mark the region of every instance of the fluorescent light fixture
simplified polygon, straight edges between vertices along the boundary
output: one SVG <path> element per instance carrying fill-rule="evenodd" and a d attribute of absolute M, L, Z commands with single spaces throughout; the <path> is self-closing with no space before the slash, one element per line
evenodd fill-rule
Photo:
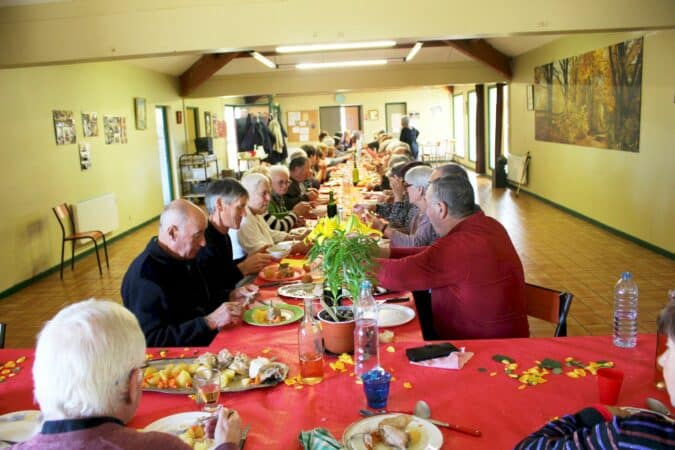
<path fill-rule="evenodd" d="M 366 60 L 344 61 L 327 62 L 313 63 L 300 63 L 296 65 L 296 69 L 303 70 L 315 69 L 336 68 L 352 67 L 365 66 L 384 65 L 389 62 L 385 59 L 380 59 L 376 60 Z"/>
<path fill-rule="evenodd" d="M 272 61 L 268 58 L 261 54 L 255 51 L 253 51 L 249 54 L 264 65 L 272 69 L 276 69 L 278 68 L 277 64 Z"/>
<path fill-rule="evenodd" d="M 353 50 L 358 49 L 381 48 L 392 47 L 396 45 L 396 41 L 390 40 L 385 40 L 381 41 L 358 42 L 346 43 L 314 44 L 305 45 L 285 46 L 280 46 L 275 49 L 277 53 L 289 53 L 310 52 L 314 52 L 338 50 Z"/>
<path fill-rule="evenodd" d="M 405 58 L 406 63 L 411 61 L 417 54 L 420 50 L 422 48 L 423 44 L 422 42 L 416 42 L 416 43 L 411 49 L 408 54 Z"/>

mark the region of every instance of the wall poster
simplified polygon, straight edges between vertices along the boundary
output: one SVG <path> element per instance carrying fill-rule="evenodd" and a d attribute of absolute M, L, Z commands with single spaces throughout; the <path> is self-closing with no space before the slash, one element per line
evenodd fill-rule
<path fill-rule="evenodd" d="M 643 37 L 546 64 L 535 68 L 535 136 L 537 140 L 635 152 L 639 152 L 641 95 L 643 52 Z"/>
<path fill-rule="evenodd" d="M 99 135 L 98 125 L 97 112 L 81 112 L 83 127 L 83 133 L 84 137 L 94 137 Z"/>
<path fill-rule="evenodd" d="M 75 125 L 72 111 L 58 110 L 53 110 L 53 118 L 56 144 L 59 145 L 72 144 L 76 143 L 76 136 Z"/>
<path fill-rule="evenodd" d="M 127 144 L 127 139 L 126 118 L 123 116 L 104 116 L 103 120 L 105 140 L 105 144 Z"/>

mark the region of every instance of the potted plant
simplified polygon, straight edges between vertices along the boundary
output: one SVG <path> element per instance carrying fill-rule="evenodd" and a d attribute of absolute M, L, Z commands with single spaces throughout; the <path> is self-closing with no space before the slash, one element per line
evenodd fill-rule
<path fill-rule="evenodd" d="M 358 301 L 361 282 L 367 279 L 373 281 L 373 275 L 376 264 L 373 259 L 378 249 L 376 237 L 382 234 L 362 223 L 356 215 L 352 215 L 347 220 L 339 221 L 338 217 L 322 218 L 307 238 L 313 245 L 308 254 L 310 261 L 321 258 L 321 267 L 324 274 L 324 291 L 329 295 L 324 295 L 321 299 L 322 310 L 319 315 L 324 333 L 324 344 L 326 349 L 334 353 L 353 352 L 353 338 L 354 320 L 353 307 Z M 344 297 L 351 297 L 352 306 L 342 306 Z M 337 328 L 338 336 L 334 336 L 334 328 Z"/>

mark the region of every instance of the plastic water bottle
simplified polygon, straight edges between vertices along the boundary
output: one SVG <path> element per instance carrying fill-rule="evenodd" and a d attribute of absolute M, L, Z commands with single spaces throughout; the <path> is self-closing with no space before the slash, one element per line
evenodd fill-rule
<path fill-rule="evenodd" d="M 364 280 L 361 284 L 361 290 L 358 303 L 355 309 L 355 326 L 354 337 L 355 373 L 357 378 L 373 369 L 379 368 L 379 336 L 377 320 L 378 316 L 378 308 L 372 294 L 372 286 L 369 280 Z"/>
<path fill-rule="evenodd" d="M 614 327 L 613 344 L 619 347 L 630 348 L 636 347 L 637 337 L 638 294 L 638 286 L 634 281 L 630 272 L 624 272 L 615 286 L 614 293 Z"/>

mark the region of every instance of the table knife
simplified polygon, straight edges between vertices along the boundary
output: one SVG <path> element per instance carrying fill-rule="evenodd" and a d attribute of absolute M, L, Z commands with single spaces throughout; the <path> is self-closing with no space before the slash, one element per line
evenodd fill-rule
<path fill-rule="evenodd" d="M 434 419 L 429 418 L 428 421 L 435 425 L 451 429 L 455 431 L 467 434 L 478 437 L 482 436 L 481 430 L 469 428 L 454 424 L 452 424 Z"/>
<path fill-rule="evenodd" d="M 393 297 L 395 298 L 381 299 L 377 299 L 376 302 L 379 303 L 395 303 L 406 302 L 410 301 L 410 297 Z"/>
<path fill-rule="evenodd" d="M 248 433 L 250 429 L 251 425 L 250 424 L 246 426 L 245 426 L 243 430 L 242 431 L 241 438 L 239 444 L 239 449 L 242 450 L 244 449 L 244 447 L 247 437 Z"/>

